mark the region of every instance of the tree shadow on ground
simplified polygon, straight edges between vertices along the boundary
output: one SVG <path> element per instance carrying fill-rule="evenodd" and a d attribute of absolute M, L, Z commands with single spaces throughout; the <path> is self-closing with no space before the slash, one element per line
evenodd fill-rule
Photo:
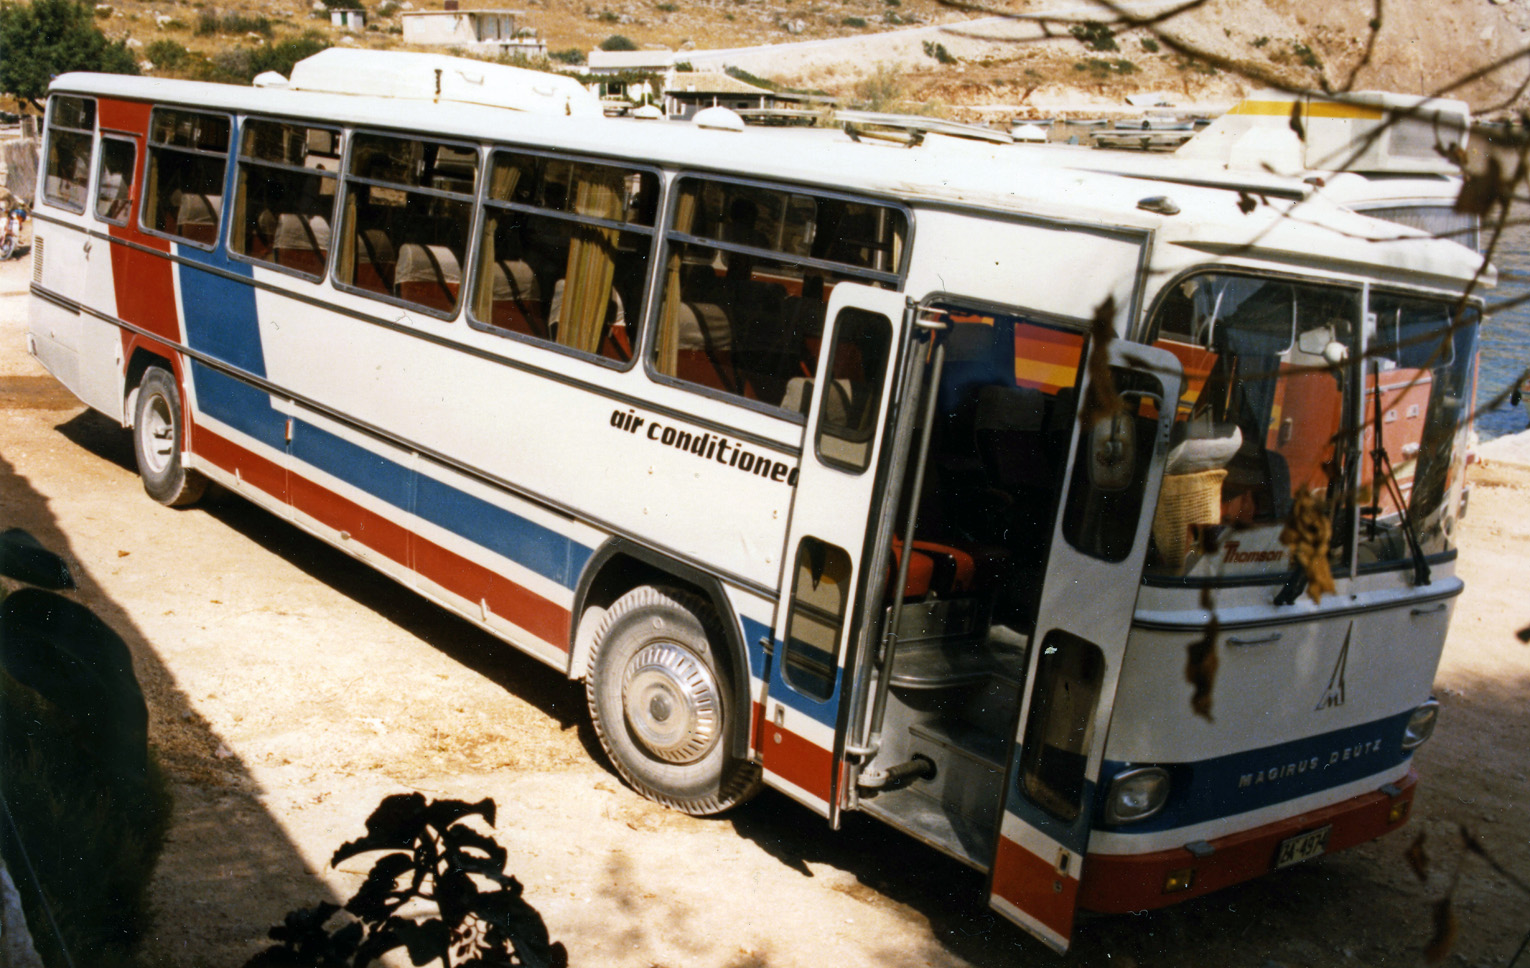
<path fill-rule="evenodd" d="M 69 563 L 78 587 L 74 595 L 127 642 L 148 707 L 151 750 L 166 771 L 174 801 L 170 830 L 150 891 L 157 914 L 146 929 L 145 947 L 172 952 L 185 946 L 182 934 L 196 932 L 198 948 L 222 951 L 230 964 L 239 963 L 259 945 L 269 924 L 236 924 L 218 916 L 218 898 L 237 891 L 270 909 L 273 923 L 292 906 L 292 898 L 308 898 L 320 889 L 305 872 L 301 856 L 276 819 L 261 806 L 252 776 L 237 756 L 218 756 L 223 741 L 180 689 L 159 656 L 154 642 L 145 636 L 126 609 L 105 593 L 92 572 L 100 563 L 80 559 L 50 508 L 48 500 L 8 461 L 0 457 L 0 499 L 5 527 L 22 527 Z M 206 907 L 196 912 L 167 909 L 156 884 L 168 870 Z M 196 844 L 194 852 L 182 845 Z"/>

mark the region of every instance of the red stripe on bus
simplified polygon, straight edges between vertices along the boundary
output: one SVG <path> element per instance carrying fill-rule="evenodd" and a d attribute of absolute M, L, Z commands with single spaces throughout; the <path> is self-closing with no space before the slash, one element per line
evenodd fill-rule
<path fill-rule="evenodd" d="M 1079 898 L 1080 907 L 1103 913 L 1123 913 L 1162 907 L 1215 891 L 1271 872 L 1282 841 L 1295 835 L 1331 826 L 1325 853 L 1330 853 L 1373 840 L 1403 825 L 1411 813 L 1411 803 L 1416 791 L 1417 775 L 1413 770 L 1395 784 L 1399 791 L 1395 796 L 1376 790 L 1327 807 L 1208 842 L 1213 852 L 1198 859 L 1183 847 L 1139 855 L 1089 855 L 1085 862 Z M 1165 894 L 1162 887 L 1171 872 L 1194 870 L 1190 888 Z M 1392 820 L 1393 806 L 1398 806 L 1400 816 Z"/>
<path fill-rule="evenodd" d="M 753 708 L 756 726 L 757 748 L 761 751 L 765 772 L 775 775 L 814 796 L 828 802 L 833 801 L 833 756 L 831 751 L 823 748 L 791 731 L 769 722 L 761 706 L 757 702 Z"/>
<path fill-rule="evenodd" d="M 290 500 L 294 507 L 330 528 L 348 533 L 352 540 L 417 573 L 437 585 L 473 603 L 487 603 L 489 610 L 559 649 L 567 651 L 570 626 L 569 611 L 481 565 L 444 548 L 298 474 L 288 474 L 283 468 L 208 430 L 205 426 L 197 427 L 197 455 L 231 473 L 237 469 L 242 479 L 280 500 Z"/>
<path fill-rule="evenodd" d="M 1079 889 L 1079 882 L 1071 876 L 1059 874 L 1053 862 L 1038 856 L 1001 835 L 993 866 L 992 892 L 1064 939 L 1070 939 Z"/>
<path fill-rule="evenodd" d="M 230 441 L 202 425 L 197 425 L 194 430 L 195 454 L 199 460 L 205 460 L 230 473 L 237 472 L 241 480 L 285 503 L 288 499 L 286 469 Z"/>
<path fill-rule="evenodd" d="M 492 613 L 510 621 L 548 643 L 567 652 L 571 617 L 567 610 L 490 570 L 417 535 L 413 537 L 414 561 L 411 569 L 453 593 L 474 602 L 485 602 Z"/>

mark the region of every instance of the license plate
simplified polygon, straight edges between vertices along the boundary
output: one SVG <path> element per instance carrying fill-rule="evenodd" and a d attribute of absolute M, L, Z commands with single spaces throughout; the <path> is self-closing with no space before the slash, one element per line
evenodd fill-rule
<path fill-rule="evenodd" d="M 1274 866 L 1277 869 L 1293 865 L 1324 853 L 1331 830 L 1331 825 L 1288 838 L 1280 843 Z"/>

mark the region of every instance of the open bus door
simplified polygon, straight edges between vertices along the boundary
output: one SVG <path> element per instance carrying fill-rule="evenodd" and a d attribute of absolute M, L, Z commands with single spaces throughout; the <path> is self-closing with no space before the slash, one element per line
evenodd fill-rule
<path fill-rule="evenodd" d="M 831 290 L 816 379 L 796 378 L 786 393 L 809 399 L 803 449 L 784 558 L 783 590 L 773 635 L 778 651 L 760 701 L 756 742 L 765 773 L 776 787 L 836 822 L 843 757 L 842 702 L 849 692 L 844 669 L 849 640 L 858 631 L 851 619 L 865 590 L 868 540 L 883 482 L 878 473 L 889 436 L 881 432 L 895 397 L 896 364 L 913 311 L 903 294 L 841 281 Z"/>
<path fill-rule="evenodd" d="M 1004 787 L 1005 797 L 990 883 L 990 905 L 1058 951 L 1065 951 L 1070 941 L 1079 884 L 1096 806 L 1104 744 L 1143 568 L 1183 371 L 1175 357 L 1160 349 L 1114 340 L 1104 348 L 1123 411 L 1086 427 L 1074 420 L 1073 441 L 1044 575 L 1013 748 Z M 1085 366 L 1078 400 L 1089 401 L 1096 367 Z"/>

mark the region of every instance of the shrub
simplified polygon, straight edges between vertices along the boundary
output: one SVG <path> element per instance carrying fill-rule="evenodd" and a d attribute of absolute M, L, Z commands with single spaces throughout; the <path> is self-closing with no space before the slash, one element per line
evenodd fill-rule
<path fill-rule="evenodd" d="M 662 2 L 657 4 L 655 9 L 661 12 L 669 13 L 673 13 L 679 10 L 678 4 L 667 2 Z"/>
<path fill-rule="evenodd" d="M 620 20 L 620 16 L 611 10 L 604 10 L 598 15 L 597 19 L 602 22 L 611 23 L 618 23 Z"/>
<path fill-rule="evenodd" d="M 171 71 L 179 70 L 188 65 L 192 56 L 189 50 L 179 43 L 169 38 L 162 38 L 151 42 L 144 49 L 145 57 L 159 69 Z"/>
<path fill-rule="evenodd" d="M 375 7 L 375 16 L 382 18 L 386 18 L 394 16 L 400 9 L 400 4 L 394 0 L 384 0 Z"/>
<path fill-rule="evenodd" d="M 957 58 L 950 54 L 943 44 L 932 41 L 924 41 L 923 46 L 924 53 L 943 65 L 949 65 L 957 63 Z"/>
<path fill-rule="evenodd" d="M 848 16 L 842 19 L 841 24 L 843 26 L 855 29 L 862 29 L 867 27 L 867 21 L 863 18 L 855 16 Z"/>
<path fill-rule="evenodd" d="M 573 65 L 581 65 L 585 63 L 586 57 L 584 52 L 579 48 L 570 48 L 558 51 L 550 51 L 548 56 L 552 61 Z"/>
<path fill-rule="evenodd" d="M 639 49 L 635 42 L 623 35 L 616 34 L 608 37 L 599 45 L 601 50 L 609 52 L 620 51 L 635 51 Z"/>
<path fill-rule="evenodd" d="M 195 31 L 196 35 L 203 36 L 217 34 L 240 34 L 257 33 L 269 38 L 274 34 L 273 22 L 265 16 L 236 13 L 220 14 L 215 10 L 204 10 L 199 15 Z"/>
<path fill-rule="evenodd" d="M 1085 23 L 1073 25 L 1070 29 L 1070 34 L 1091 49 L 1099 51 L 1114 51 L 1118 49 L 1118 45 L 1112 32 L 1107 25 L 1096 21 L 1086 21 Z"/>
<path fill-rule="evenodd" d="M 1162 47 L 1154 37 L 1143 37 L 1140 42 L 1143 50 L 1149 53 L 1158 53 Z"/>

